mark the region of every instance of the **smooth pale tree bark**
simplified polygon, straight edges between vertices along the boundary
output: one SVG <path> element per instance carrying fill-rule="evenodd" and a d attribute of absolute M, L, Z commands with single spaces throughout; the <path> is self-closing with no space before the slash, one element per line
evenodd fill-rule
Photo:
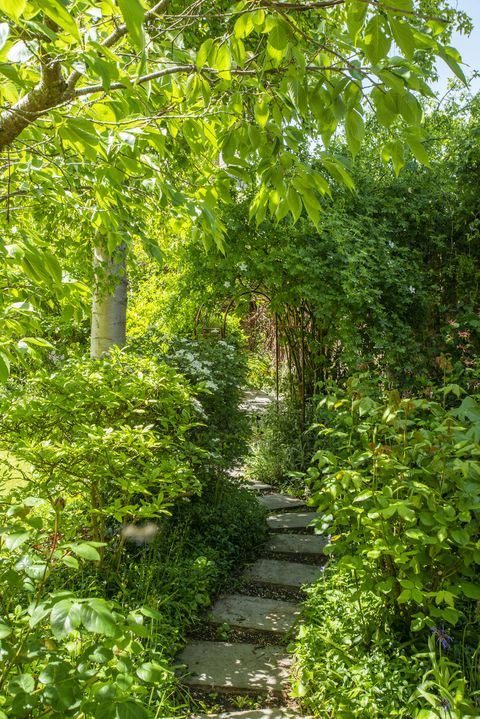
<path fill-rule="evenodd" d="M 92 304 L 91 343 L 90 353 L 92 358 L 97 359 L 103 356 L 113 346 L 124 347 L 126 339 L 127 278 L 126 271 L 126 245 L 120 245 L 112 255 L 103 243 L 98 242 L 94 248 L 94 266 L 95 280 Z"/>

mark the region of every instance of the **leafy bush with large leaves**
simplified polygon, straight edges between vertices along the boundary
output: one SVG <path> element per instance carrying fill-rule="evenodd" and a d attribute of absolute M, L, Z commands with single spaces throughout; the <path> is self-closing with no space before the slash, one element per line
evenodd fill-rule
<path fill-rule="evenodd" d="M 29 464 L 29 470 L 17 491 L 22 494 L 34 492 L 54 506 L 57 501 L 68 501 L 70 512 L 64 516 L 68 524 L 60 529 L 67 536 L 83 523 L 86 537 L 103 542 L 112 527 L 157 517 L 167 512 L 176 497 L 197 493 L 202 489 L 194 467 L 205 454 L 192 442 L 191 431 L 201 418 L 194 406 L 192 391 L 184 380 L 170 366 L 114 351 L 102 360 L 58 360 L 58 368 L 52 373 L 45 369 L 33 376 L 23 385 L 7 391 L 3 394 L 0 446 L 11 460 Z M 69 526 L 68 521 L 75 513 L 79 514 Z"/>
<path fill-rule="evenodd" d="M 349 391 L 329 393 L 320 403 L 319 421 L 315 426 L 318 433 L 318 448 L 308 473 L 314 503 L 324 514 L 319 524 L 332 535 L 329 551 L 339 557 L 339 565 L 352 570 L 359 592 L 372 591 L 383 597 L 385 614 L 405 628 L 417 629 L 437 623 L 457 624 L 468 601 L 479 599 L 478 568 L 480 561 L 480 529 L 478 510 L 480 506 L 480 402 L 478 396 L 467 396 L 449 408 L 441 401 L 422 398 L 401 397 L 397 391 L 388 392 L 385 396 L 371 395 L 353 380 Z M 462 392 L 457 385 L 447 385 L 443 391 L 445 397 Z"/>

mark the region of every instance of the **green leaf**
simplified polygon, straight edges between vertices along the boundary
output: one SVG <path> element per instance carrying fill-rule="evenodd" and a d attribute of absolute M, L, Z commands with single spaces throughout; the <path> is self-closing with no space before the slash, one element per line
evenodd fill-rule
<path fill-rule="evenodd" d="M 411 12 L 414 8 L 413 4 L 413 0 L 384 0 L 378 5 L 384 5 L 386 12 L 391 13 L 395 13 L 396 11 Z"/>
<path fill-rule="evenodd" d="M 231 56 L 229 47 L 224 43 L 218 46 L 212 66 L 214 69 L 218 70 L 218 75 L 223 79 L 231 80 Z"/>
<path fill-rule="evenodd" d="M 306 210 L 309 217 L 315 226 L 317 227 L 319 222 L 320 212 L 321 207 L 318 199 L 314 192 L 310 190 L 303 189 L 302 194 L 302 198 L 303 204 Z"/>
<path fill-rule="evenodd" d="M 50 614 L 50 621 L 53 633 L 57 639 L 61 639 L 69 634 L 80 626 L 81 622 L 81 616 L 82 608 L 80 604 L 70 599 L 64 599 L 54 605 Z"/>
<path fill-rule="evenodd" d="M 110 636 L 115 636 L 117 629 L 117 623 L 114 615 L 105 601 L 100 599 L 90 599 L 86 604 L 82 605 L 82 609 L 81 616 L 84 627 L 90 632 Z"/>
<path fill-rule="evenodd" d="M 468 84 L 465 76 L 453 53 L 453 48 L 441 48 L 437 51 L 439 56 L 446 63 L 457 77 L 461 80 L 464 85 Z"/>
<path fill-rule="evenodd" d="M 148 715 L 146 711 L 143 706 L 131 700 L 124 702 L 115 705 L 115 719 L 148 719 Z"/>
<path fill-rule="evenodd" d="M 411 600 L 412 595 L 412 591 L 410 590 L 403 590 L 400 594 L 397 599 L 397 603 L 401 604 Z"/>
<path fill-rule="evenodd" d="M 368 4 L 359 0 L 349 0 L 347 7 L 347 28 L 350 36 L 354 43 L 356 42 L 359 32 L 363 26 L 368 10 Z"/>
<path fill-rule="evenodd" d="M 387 105 L 389 94 L 377 87 L 372 90 L 371 97 L 374 103 L 378 121 L 387 128 L 391 126 L 397 116 L 396 109 L 394 112 L 391 106 Z"/>
<path fill-rule="evenodd" d="M 263 129 L 266 125 L 268 121 L 269 115 L 269 111 L 268 102 L 264 99 L 260 99 L 255 103 L 254 112 L 255 118 L 260 128 Z"/>
<path fill-rule="evenodd" d="M 325 167 L 332 176 L 339 182 L 345 185 L 348 189 L 352 191 L 355 189 L 355 185 L 350 175 L 344 166 L 341 162 L 332 158 L 324 158 L 322 161 Z"/>
<path fill-rule="evenodd" d="M 61 28 L 80 42 L 81 38 L 76 24 L 73 18 L 64 6 L 59 0 L 36 0 L 38 5 L 48 17 L 52 20 Z"/>
<path fill-rule="evenodd" d="M 101 559 L 100 555 L 96 549 L 88 543 L 83 543 L 79 544 L 73 544 L 67 545 L 72 549 L 73 553 L 82 558 L 93 561 L 98 561 Z"/>
<path fill-rule="evenodd" d="M 0 10 L 9 16 L 16 20 L 18 20 L 21 16 L 25 10 L 27 4 L 27 0 L 0 0 Z"/>
<path fill-rule="evenodd" d="M 61 558 L 61 562 L 66 566 L 71 569 L 78 570 L 79 566 L 79 564 L 77 560 L 73 556 L 69 555 L 66 555 Z"/>
<path fill-rule="evenodd" d="M 423 113 L 422 108 L 419 102 L 413 94 L 408 92 L 406 92 L 399 97 L 399 109 L 402 116 L 409 125 L 418 125 L 422 122 Z"/>
<path fill-rule="evenodd" d="M 9 550 L 13 551 L 18 548 L 27 541 L 30 537 L 30 533 L 23 531 L 17 531 L 9 534 L 5 536 L 5 545 Z"/>
<path fill-rule="evenodd" d="M 0 639 L 3 639 L 9 636 L 12 632 L 12 628 L 8 625 L 2 620 L 0 620 Z"/>
<path fill-rule="evenodd" d="M 213 38 L 207 38 L 201 45 L 198 51 L 196 61 L 196 65 L 197 69 L 200 69 L 207 65 L 207 62 L 213 47 L 214 43 Z"/>
<path fill-rule="evenodd" d="M 470 534 L 468 530 L 464 528 L 459 528 L 457 529 L 451 529 L 450 533 L 455 543 L 460 546 L 465 546 L 469 543 L 471 538 Z"/>
<path fill-rule="evenodd" d="M 385 32 L 385 25 L 384 20 L 378 15 L 376 15 L 368 21 L 363 38 L 363 46 L 367 57 L 373 65 L 377 65 L 380 61 L 386 57 L 390 49 L 391 41 Z"/>
<path fill-rule="evenodd" d="M 253 22 L 251 13 L 245 13 L 238 18 L 235 23 L 234 28 L 234 33 L 237 38 L 243 39 L 247 37 L 253 31 L 255 26 Z"/>
<path fill-rule="evenodd" d="M 268 36 L 267 49 L 267 53 L 272 59 L 275 65 L 279 65 L 286 53 L 288 46 L 289 36 L 282 22 L 277 22 L 273 27 Z"/>
<path fill-rule="evenodd" d="M 9 683 L 9 687 L 11 690 L 12 686 L 19 689 L 28 694 L 32 693 L 35 688 L 35 681 L 34 677 L 30 674 L 20 674 L 14 677 Z"/>
<path fill-rule="evenodd" d="M 462 593 L 467 597 L 476 600 L 480 600 L 480 585 L 466 581 L 462 581 L 459 583 L 459 587 Z"/>
<path fill-rule="evenodd" d="M 141 665 L 137 668 L 136 673 L 139 678 L 143 681 L 147 683 L 159 683 L 165 680 L 165 668 L 156 662 L 149 662 Z"/>
<path fill-rule="evenodd" d="M 2 352 L 0 352 L 0 382 L 4 383 L 7 381 L 10 373 L 10 363 L 8 357 Z"/>
<path fill-rule="evenodd" d="M 382 150 L 382 159 L 386 164 L 391 158 L 393 165 L 395 174 L 398 176 L 405 163 L 403 143 L 397 140 L 386 143 Z"/>
<path fill-rule="evenodd" d="M 287 191 L 286 196 L 288 207 L 292 215 L 294 223 L 296 223 L 301 215 L 302 209 L 302 203 L 301 198 L 298 192 L 291 185 Z"/>
<path fill-rule="evenodd" d="M 348 111 L 345 122 L 345 129 L 348 145 L 353 155 L 357 155 L 361 147 L 361 144 L 364 137 L 365 131 L 364 123 L 362 115 L 355 109 L 353 109 Z"/>
<path fill-rule="evenodd" d="M 61 661 L 51 661 L 40 673 L 38 678 L 41 683 L 47 685 L 57 685 L 68 677 L 70 666 L 67 662 Z"/>
<path fill-rule="evenodd" d="M 430 161 L 429 156 L 425 148 L 419 139 L 414 137 L 410 135 L 405 135 L 405 139 L 410 149 L 417 161 L 426 166 L 426 167 L 430 167 Z"/>
<path fill-rule="evenodd" d="M 145 9 L 139 0 L 117 0 L 117 2 L 123 17 L 133 44 L 139 50 L 143 50 L 145 45 L 145 39 L 143 25 L 145 14 Z"/>
<path fill-rule="evenodd" d="M 413 57 L 415 49 L 415 39 L 412 30 L 408 24 L 396 18 L 390 18 L 390 25 L 395 43 L 396 43 L 407 59 L 411 60 Z"/>

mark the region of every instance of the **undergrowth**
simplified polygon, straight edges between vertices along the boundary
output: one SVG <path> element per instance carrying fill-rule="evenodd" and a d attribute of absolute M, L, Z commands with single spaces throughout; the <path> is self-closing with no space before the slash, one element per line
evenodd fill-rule
<path fill-rule="evenodd" d="M 428 630 L 404 642 L 383 617 L 382 600 L 373 592 L 358 594 L 354 573 L 330 563 L 319 582 L 308 589 L 308 598 L 304 606 L 304 622 L 300 629 L 295 646 L 297 662 L 294 696 L 299 698 L 305 713 L 330 719 L 384 719 L 388 718 L 421 719 L 479 719 L 478 693 L 472 690 L 478 681 L 468 682 L 461 664 L 471 653 L 462 631 L 448 633 L 441 626 L 432 632 Z"/>

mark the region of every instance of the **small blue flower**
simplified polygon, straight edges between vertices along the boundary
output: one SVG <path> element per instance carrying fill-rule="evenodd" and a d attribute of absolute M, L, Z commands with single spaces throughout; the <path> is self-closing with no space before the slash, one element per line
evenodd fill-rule
<path fill-rule="evenodd" d="M 453 638 L 446 633 L 445 629 L 443 625 L 440 627 L 431 627 L 431 631 L 437 640 L 440 646 L 445 650 L 447 650 L 453 642 Z"/>
<path fill-rule="evenodd" d="M 444 698 L 440 698 L 439 705 L 442 710 L 446 712 L 450 713 L 451 705 L 448 699 Z"/>

